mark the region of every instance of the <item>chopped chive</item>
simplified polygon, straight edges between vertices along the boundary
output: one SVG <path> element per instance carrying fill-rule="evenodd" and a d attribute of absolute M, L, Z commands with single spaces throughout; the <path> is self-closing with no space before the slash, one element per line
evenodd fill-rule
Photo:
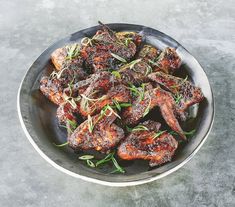
<path fill-rule="evenodd" d="M 78 44 L 74 44 L 70 46 L 68 46 L 66 47 L 67 51 L 67 54 L 66 59 L 72 60 L 73 58 L 77 57 L 80 53 L 80 46 Z"/>
<path fill-rule="evenodd" d="M 121 107 L 119 103 L 114 99 L 113 102 L 118 110 L 121 111 Z"/>
<path fill-rule="evenodd" d="M 151 97 L 149 93 L 148 94 L 149 98 L 149 102 L 148 105 L 143 114 L 143 118 L 144 117 L 149 113 L 151 104 Z"/>
<path fill-rule="evenodd" d="M 56 145 L 58 144 L 52 143 L 57 147 L 63 147 L 68 145 L 68 141 L 62 144 Z"/>
<path fill-rule="evenodd" d="M 117 78 L 121 79 L 121 74 L 117 71 L 112 71 L 111 73 Z"/>
<path fill-rule="evenodd" d="M 94 158 L 94 156 L 92 155 L 82 155 L 84 156 L 80 156 L 79 159 L 82 160 L 89 160 Z"/>
<path fill-rule="evenodd" d="M 183 131 L 185 132 L 183 133 L 187 136 L 188 134 L 188 136 L 192 136 L 196 131 L 196 129 L 194 129 L 188 132 Z"/>
<path fill-rule="evenodd" d="M 140 125 L 137 126 L 132 129 L 132 132 L 137 131 L 149 131 L 149 130 L 146 126 Z"/>
<path fill-rule="evenodd" d="M 95 165 L 91 160 L 87 159 L 86 161 L 87 165 L 93 168 L 95 168 Z"/>
<path fill-rule="evenodd" d="M 126 129 L 128 132 L 132 132 L 132 128 L 131 128 L 126 125 Z"/>
<path fill-rule="evenodd" d="M 183 97 L 182 94 L 177 94 L 175 97 L 175 103 L 178 104 L 179 104 L 179 103 Z"/>
<path fill-rule="evenodd" d="M 119 106 L 120 104 L 121 108 L 123 108 L 128 107 L 133 105 L 130 103 L 120 103 Z"/>
<path fill-rule="evenodd" d="M 111 158 L 113 163 L 116 168 L 117 172 L 124 173 L 125 173 L 125 170 L 119 165 L 117 161 L 114 157 L 113 155 Z"/>
<path fill-rule="evenodd" d="M 96 163 L 96 167 L 100 165 L 110 161 L 112 156 L 114 155 L 114 152 L 110 153 L 106 156 L 106 157 L 102 159 L 97 162 Z"/>
<path fill-rule="evenodd" d="M 91 116 L 89 114 L 88 116 L 88 120 L 87 118 L 89 132 L 92 133 L 94 127 Z"/>
<path fill-rule="evenodd" d="M 154 135 L 153 139 L 156 139 L 157 138 L 165 132 L 166 132 L 166 130 L 164 131 L 160 131 Z"/>
<path fill-rule="evenodd" d="M 152 73 L 152 67 L 148 65 L 147 66 L 147 70 L 146 68 L 145 76 L 146 76 L 151 73 Z"/>
<path fill-rule="evenodd" d="M 121 62 L 126 63 L 127 61 L 123 58 L 117 55 L 118 54 L 110 53 L 113 57 Z"/>

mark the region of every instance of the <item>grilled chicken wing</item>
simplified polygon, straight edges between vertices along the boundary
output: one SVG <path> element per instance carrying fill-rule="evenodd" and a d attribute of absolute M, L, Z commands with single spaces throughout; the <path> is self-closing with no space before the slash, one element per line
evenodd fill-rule
<path fill-rule="evenodd" d="M 186 139 L 186 138 L 180 126 L 178 121 L 175 116 L 176 115 L 182 115 L 178 109 L 176 104 L 171 94 L 168 92 L 164 90 L 159 87 L 156 88 L 152 89 L 145 92 L 143 100 L 142 101 L 140 96 L 133 102 L 131 106 L 125 109 L 122 115 L 123 121 L 124 119 L 125 124 L 131 125 L 135 125 L 139 122 L 141 118 L 148 114 L 150 110 L 157 106 L 159 107 L 162 115 L 168 125 L 175 131 L 184 139 Z"/>
<path fill-rule="evenodd" d="M 123 62 L 125 62 L 129 60 L 135 55 L 136 51 L 136 47 L 135 43 L 131 40 L 130 41 L 128 45 L 127 45 L 117 37 L 115 33 L 106 26 L 103 25 L 103 26 L 102 30 L 98 30 L 96 34 L 94 35 L 92 39 L 87 40 L 87 42 L 83 43 L 83 46 L 81 50 L 81 55 L 85 61 L 86 66 L 92 69 L 94 73 L 95 72 L 104 70 L 115 69 Z"/>
<path fill-rule="evenodd" d="M 150 160 L 149 165 L 152 167 L 165 163 L 171 160 L 178 146 L 178 143 L 172 135 L 166 132 L 157 133 L 160 127 L 160 123 L 154 122 L 149 120 L 141 124 L 141 125 L 146 127 L 147 130 L 140 130 L 132 131 L 120 145 L 117 152 L 119 157 L 125 160 L 130 160 L 139 159 Z"/>
<path fill-rule="evenodd" d="M 65 46 L 61 48 L 56 49 L 51 55 L 51 60 L 57 70 L 61 70 L 62 68 L 67 67 L 74 69 L 82 68 L 83 60 L 81 56 L 80 55 L 80 45 L 76 43 L 74 44 Z"/>
<path fill-rule="evenodd" d="M 77 127 L 75 131 L 68 138 L 69 146 L 74 149 L 77 150 L 77 149 L 84 150 L 91 150 L 93 149 L 105 153 L 107 152 L 117 145 L 124 137 L 124 133 L 123 129 L 119 127 L 115 124 L 113 123 L 117 117 L 114 111 L 108 109 L 102 114 L 98 114 L 85 121 Z"/>
<path fill-rule="evenodd" d="M 54 103 L 58 105 L 62 103 L 63 101 L 63 91 L 69 84 L 73 82 L 77 82 L 77 81 L 85 78 L 87 76 L 81 71 L 83 70 L 76 70 L 65 68 L 64 68 L 58 72 L 53 71 L 51 75 L 49 77 L 45 76 L 42 77 L 40 81 L 40 89 L 43 94 L 50 100 Z"/>
<path fill-rule="evenodd" d="M 178 104 L 181 110 L 184 111 L 190 106 L 203 100 L 204 97 L 202 92 L 200 88 L 195 86 L 190 82 L 185 79 L 184 79 L 170 75 L 165 74 L 161 72 L 155 72 L 157 73 L 153 73 L 148 76 L 151 80 L 156 82 L 160 84 L 166 88 L 176 96 L 177 96 L 179 100 L 179 104 Z"/>

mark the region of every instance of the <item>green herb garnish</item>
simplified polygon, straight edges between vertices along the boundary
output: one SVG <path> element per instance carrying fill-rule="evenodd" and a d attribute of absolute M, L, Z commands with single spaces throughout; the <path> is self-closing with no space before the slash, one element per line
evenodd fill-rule
<path fill-rule="evenodd" d="M 112 158 L 113 155 L 114 157 L 114 152 L 113 152 L 111 153 L 110 153 L 104 158 L 100 160 L 96 163 L 96 167 L 97 167 L 102 164 L 109 162 Z"/>
<path fill-rule="evenodd" d="M 84 155 L 78 158 L 81 160 L 82 160 L 86 161 L 87 165 L 93 168 L 110 162 L 111 160 L 113 164 L 113 165 L 116 169 L 110 173 L 120 172 L 121 173 L 125 173 L 125 171 L 118 163 L 114 156 L 115 154 L 115 152 L 110 152 L 112 153 L 109 153 L 106 157 L 102 159 L 97 161 L 96 163 L 90 160 L 94 159 L 94 156 L 92 155 Z"/>
<path fill-rule="evenodd" d="M 117 172 L 124 173 L 125 173 L 125 170 L 119 165 L 117 161 L 114 157 L 113 155 L 111 158 L 111 159 L 113 163 L 116 168 L 115 170 L 110 173 L 114 173 Z"/>
<path fill-rule="evenodd" d="M 80 54 L 80 45 L 76 44 L 72 44 L 74 45 L 68 46 L 66 47 L 67 51 L 67 54 L 66 59 L 71 60 L 76 57 Z"/>
<path fill-rule="evenodd" d="M 118 110 L 121 111 L 121 107 L 119 103 L 114 99 L 113 102 Z"/>
<path fill-rule="evenodd" d="M 63 147 L 68 145 L 68 141 L 62 144 L 56 145 L 58 144 L 52 143 L 57 147 Z"/>
<path fill-rule="evenodd" d="M 178 94 L 174 97 L 175 99 L 175 103 L 178 104 L 179 104 L 179 103 L 183 97 L 182 94 Z"/>
<path fill-rule="evenodd" d="M 147 69 L 145 75 L 146 76 L 151 73 L 152 73 L 152 69 L 151 66 L 147 65 Z"/>
<path fill-rule="evenodd" d="M 80 156 L 79 159 L 82 160 L 89 160 L 94 158 L 94 156 L 92 155 L 82 155 L 84 156 Z"/>
<path fill-rule="evenodd" d="M 148 105 L 143 114 L 143 118 L 144 117 L 149 113 L 151 104 L 151 97 L 149 93 L 148 94 L 149 98 L 149 102 Z"/>
<path fill-rule="evenodd" d="M 123 58 L 117 55 L 118 54 L 110 53 L 113 57 L 121 62 L 126 63 L 127 61 Z"/>
<path fill-rule="evenodd" d="M 192 136 L 196 131 L 196 129 L 194 129 L 188 132 L 183 131 L 185 132 L 183 132 L 184 134 L 184 135 L 188 136 Z M 174 131 L 170 131 L 172 132 L 168 132 L 173 135 L 178 135 L 178 133 Z"/>
<path fill-rule="evenodd" d="M 192 136 L 196 131 L 196 129 L 194 129 L 188 132 L 183 131 L 185 132 L 183 133 L 187 136 Z"/>
<path fill-rule="evenodd" d="M 149 130 L 146 126 L 142 125 L 139 125 L 135 127 L 131 130 L 132 132 L 137 131 L 149 131 Z"/>
<path fill-rule="evenodd" d="M 92 132 L 94 128 L 94 127 L 91 116 L 89 114 L 88 117 L 87 121 L 88 125 L 88 129 L 91 134 Z"/>
<path fill-rule="evenodd" d="M 117 78 L 121 79 L 121 74 L 117 71 L 112 71 L 111 73 Z"/>
<path fill-rule="evenodd" d="M 132 43 L 132 39 L 130 38 L 126 38 L 125 41 L 125 46 L 128 47 L 130 43 L 131 41 Z"/>
<path fill-rule="evenodd" d="M 144 82 L 143 84 L 142 82 L 141 87 L 136 87 L 135 85 L 131 84 L 129 85 L 131 86 L 127 88 L 132 91 L 132 95 L 138 97 L 140 97 L 140 101 L 144 100 L 145 86 Z"/>
<path fill-rule="evenodd" d="M 150 64 L 151 62 L 151 64 L 156 66 L 160 68 L 162 67 L 158 64 L 158 63 L 151 60 L 148 60 Z"/>
<path fill-rule="evenodd" d="M 87 37 L 85 37 L 81 40 L 81 44 L 85 46 L 89 45 L 90 43 L 90 46 L 93 46 L 92 41 L 93 40 Z"/>
<path fill-rule="evenodd" d="M 90 160 L 88 160 L 90 159 L 86 160 L 87 165 L 93 168 L 95 168 L 95 164 Z"/>
<path fill-rule="evenodd" d="M 128 107 L 133 105 L 130 103 L 120 103 L 119 104 L 121 107 L 122 108 Z"/>
<path fill-rule="evenodd" d="M 166 130 L 164 131 L 160 131 L 154 135 L 153 139 L 156 139 L 157 138 L 165 132 L 166 132 Z"/>
<path fill-rule="evenodd" d="M 127 107 L 132 106 L 132 104 L 128 103 L 120 103 L 114 99 L 113 102 L 115 106 L 116 109 L 117 107 L 118 111 L 121 111 L 121 109 Z"/>

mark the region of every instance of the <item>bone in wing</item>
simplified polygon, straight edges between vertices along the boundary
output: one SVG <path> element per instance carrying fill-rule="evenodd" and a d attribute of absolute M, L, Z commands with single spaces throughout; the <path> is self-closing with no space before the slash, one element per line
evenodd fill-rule
<path fill-rule="evenodd" d="M 120 145 L 118 148 L 118 156 L 125 160 L 142 159 L 146 160 L 150 160 L 149 165 L 152 167 L 162 164 L 171 160 L 178 146 L 178 143 L 170 133 L 164 132 L 158 133 L 161 125 L 160 123 L 149 120 L 140 124 L 141 126 L 145 126 L 146 130 L 134 131 L 130 133 Z"/>
<path fill-rule="evenodd" d="M 155 73 L 149 74 L 148 76 L 151 80 L 156 82 L 162 85 L 163 86 L 176 96 L 179 97 L 179 104 L 178 104 L 181 110 L 184 111 L 190 106 L 203 100 L 204 97 L 202 92 L 200 88 L 195 86 L 190 82 L 185 79 L 180 78 L 175 76 L 165 74 L 161 72 L 157 72 Z"/>
<path fill-rule="evenodd" d="M 133 103 L 132 106 L 129 107 L 125 109 L 122 115 L 125 124 L 130 125 L 134 125 L 138 123 L 142 117 L 143 117 L 152 109 L 157 106 L 159 107 L 162 115 L 168 125 L 175 131 L 184 139 L 186 139 L 186 138 L 183 131 L 180 126 L 178 121 L 175 116 L 178 113 L 180 113 L 176 104 L 175 103 L 174 99 L 170 93 L 164 90 L 159 87 L 156 88 L 152 89 L 151 89 L 145 92 L 144 94 L 144 98 L 142 101 L 139 96 Z"/>

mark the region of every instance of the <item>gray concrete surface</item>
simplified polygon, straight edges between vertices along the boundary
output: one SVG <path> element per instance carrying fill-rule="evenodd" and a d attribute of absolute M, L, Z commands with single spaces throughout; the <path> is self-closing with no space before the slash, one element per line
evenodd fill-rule
<path fill-rule="evenodd" d="M 235 205 L 235 131 L 234 127 L 235 91 L 234 85 L 235 73 L 235 2 L 231 0 L 219 0 L 215 1 L 205 0 L 194 1 L 182 0 L 148 0 L 144 1 L 132 0 L 124 1 L 116 0 L 72 0 L 68 1 L 52 0 L 35 1 L 29 0 L 19 1 L 15 0 L 7 1 L 0 0 L 0 71 L 1 76 L 0 87 L 1 91 L 0 102 L 0 207 L 11 206 L 82 206 L 112 207 L 129 206 L 159 206 L 163 207 L 174 206 L 178 207 L 191 206 L 229 207 Z M 89 27 L 97 24 L 97 19 L 106 22 L 123 22 L 140 24 L 156 28 L 173 37 L 186 47 L 199 61 L 205 69 L 213 88 L 216 102 L 216 115 L 213 129 L 208 139 L 200 151 L 191 161 L 178 171 L 160 180 L 140 186 L 124 188 L 114 188 L 101 186 L 70 177 L 55 169 L 39 156 L 28 141 L 22 130 L 18 119 L 16 107 L 16 98 L 18 87 L 23 76 L 32 63 L 47 46 L 60 38 L 83 28 Z"/>

